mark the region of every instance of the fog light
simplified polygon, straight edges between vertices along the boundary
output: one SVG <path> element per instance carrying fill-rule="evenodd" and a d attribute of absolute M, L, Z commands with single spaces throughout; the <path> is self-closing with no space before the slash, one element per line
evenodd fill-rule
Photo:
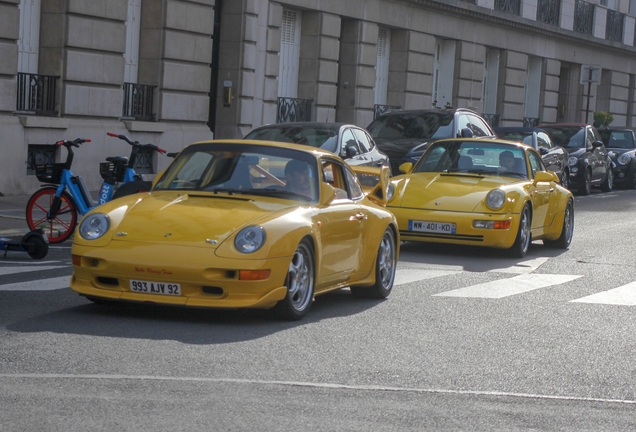
<path fill-rule="evenodd" d="M 625 177 L 625 173 L 621 172 L 620 172 L 618 176 L 620 177 L 618 178 L 623 178 Z"/>
<path fill-rule="evenodd" d="M 574 174 L 578 172 L 578 168 L 576 167 L 571 167 L 570 172 L 572 174 Z"/>

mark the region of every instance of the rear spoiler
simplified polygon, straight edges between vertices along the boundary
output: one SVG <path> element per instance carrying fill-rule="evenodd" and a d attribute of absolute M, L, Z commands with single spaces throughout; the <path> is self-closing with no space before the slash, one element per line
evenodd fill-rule
<path fill-rule="evenodd" d="M 386 206 L 389 186 L 390 182 L 390 168 L 387 166 L 378 167 L 362 166 L 353 166 L 349 165 L 349 166 L 359 179 L 366 196 L 371 200 L 382 206 Z"/>

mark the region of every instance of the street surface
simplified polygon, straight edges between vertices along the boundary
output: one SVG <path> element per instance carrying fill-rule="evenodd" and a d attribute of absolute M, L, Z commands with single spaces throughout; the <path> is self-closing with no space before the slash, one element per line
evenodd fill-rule
<path fill-rule="evenodd" d="M 403 244 L 394 291 L 386 301 L 355 299 L 346 289 L 316 298 L 309 315 L 301 322 L 280 322 L 261 311 L 198 310 L 127 305 L 96 305 L 70 291 L 67 284 L 71 273 L 70 242 L 52 246 L 48 256 L 38 262 L 19 252 L 0 257 L 0 431 L 171 430 L 260 431 L 510 430 L 636 431 L 636 271 L 634 258 L 636 223 L 636 191 L 620 190 L 604 194 L 595 189 L 591 196 L 575 198 L 575 235 L 569 251 L 544 248 L 540 242 L 533 243 L 527 257 L 517 261 L 496 250 L 412 243 Z"/>

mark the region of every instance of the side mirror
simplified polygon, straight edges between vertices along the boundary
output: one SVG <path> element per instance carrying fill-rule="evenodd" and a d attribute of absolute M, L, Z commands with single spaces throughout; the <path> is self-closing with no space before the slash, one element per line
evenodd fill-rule
<path fill-rule="evenodd" d="M 539 147 L 539 152 L 541 155 L 545 155 L 549 153 L 549 149 L 548 149 L 544 147 Z"/>
<path fill-rule="evenodd" d="M 539 182 L 558 182 L 558 177 L 554 172 L 550 171 L 540 171 L 535 174 L 533 183 L 536 185 Z"/>
<path fill-rule="evenodd" d="M 321 181 L 320 184 L 320 195 L 319 204 L 322 206 L 327 206 L 335 199 L 336 195 L 336 191 L 334 187 L 329 184 L 325 182 Z"/>
<path fill-rule="evenodd" d="M 354 156 L 358 155 L 358 149 L 353 145 L 347 145 L 345 150 L 346 152 L 346 157 L 349 158 L 356 157 Z"/>
<path fill-rule="evenodd" d="M 411 172 L 413 168 L 413 164 L 410 162 L 405 162 L 399 166 L 399 171 L 405 174 L 407 174 Z"/>
<path fill-rule="evenodd" d="M 471 129 L 467 128 L 463 128 L 460 134 L 461 138 L 473 138 L 474 136 L 473 132 Z"/>
<path fill-rule="evenodd" d="M 602 141 L 595 141 L 592 143 L 592 147 L 595 148 L 602 147 L 604 145 Z"/>

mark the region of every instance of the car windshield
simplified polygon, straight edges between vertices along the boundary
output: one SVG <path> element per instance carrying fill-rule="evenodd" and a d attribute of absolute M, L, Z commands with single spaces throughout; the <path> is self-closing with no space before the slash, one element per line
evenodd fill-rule
<path fill-rule="evenodd" d="M 496 175 L 527 179 L 528 175 L 525 152 L 519 147 L 502 143 L 487 141 L 468 141 L 454 140 L 452 141 L 442 141 L 432 144 L 424 153 L 414 168 L 413 173 L 424 172 L 453 173 L 463 174 Z"/>
<path fill-rule="evenodd" d="M 543 127 L 550 135 L 554 144 L 564 147 L 577 148 L 582 148 L 586 147 L 586 128 L 577 126 L 571 127 Z"/>
<path fill-rule="evenodd" d="M 603 142 L 605 146 L 609 148 L 613 148 L 632 149 L 636 147 L 633 138 L 633 133 L 630 131 L 614 131 L 600 130 L 599 132 L 601 136 Z"/>
<path fill-rule="evenodd" d="M 522 142 L 529 145 L 532 145 L 532 131 L 525 131 L 505 132 L 497 131 L 498 138 L 514 141 Z"/>
<path fill-rule="evenodd" d="M 274 141 L 299 144 L 308 145 L 312 147 L 318 148 L 337 153 L 337 140 L 339 128 L 336 126 L 316 126 L 304 125 L 280 124 L 280 125 L 264 127 L 253 130 L 246 135 L 244 139 L 257 140 Z"/>
<path fill-rule="evenodd" d="M 318 196 L 317 160 L 310 154 L 286 148 L 222 142 L 192 145 L 184 149 L 172 163 L 156 184 L 153 190 L 183 190 L 189 193 L 196 191 L 235 195 L 248 194 L 292 199 L 304 201 L 316 201 Z"/>
<path fill-rule="evenodd" d="M 421 113 L 396 113 L 382 116 L 372 122 L 368 127 L 368 131 L 373 139 L 421 139 L 426 140 L 433 139 L 450 138 L 455 136 L 453 129 L 453 112 L 439 111 L 441 112 Z"/>

